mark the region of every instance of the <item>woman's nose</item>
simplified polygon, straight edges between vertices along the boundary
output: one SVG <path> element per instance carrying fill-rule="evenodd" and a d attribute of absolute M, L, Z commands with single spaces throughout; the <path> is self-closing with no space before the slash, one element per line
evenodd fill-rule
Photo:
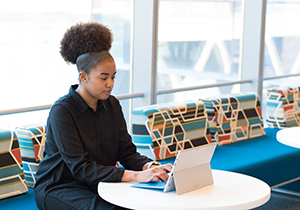
<path fill-rule="evenodd" d="M 115 82 L 111 79 L 110 78 L 107 82 L 106 86 L 109 87 L 113 87 L 114 83 Z"/>

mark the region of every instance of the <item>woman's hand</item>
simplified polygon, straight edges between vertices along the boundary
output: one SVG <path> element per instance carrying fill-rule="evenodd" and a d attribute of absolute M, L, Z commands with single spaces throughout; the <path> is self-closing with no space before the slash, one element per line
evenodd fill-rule
<path fill-rule="evenodd" d="M 157 166 L 153 165 L 151 168 L 143 171 L 138 174 L 138 182 L 149 182 L 153 180 L 155 180 L 159 182 L 164 181 L 166 182 L 167 181 L 169 176 L 168 175 L 168 171 L 169 173 L 172 169 L 172 164 L 165 164 L 167 165 L 163 165 Z"/>
<path fill-rule="evenodd" d="M 172 164 L 167 164 L 165 165 L 155 166 L 143 171 L 135 171 L 125 170 L 121 181 L 130 181 L 145 182 L 149 182 L 153 180 L 155 180 L 159 182 L 164 181 L 166 182 L 168 179 L 168 171 L 169 173 L 172 169 Z"/>

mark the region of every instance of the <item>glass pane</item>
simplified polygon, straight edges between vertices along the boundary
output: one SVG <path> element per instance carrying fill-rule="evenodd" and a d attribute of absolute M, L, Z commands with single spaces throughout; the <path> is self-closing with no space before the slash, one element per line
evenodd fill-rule
<path fill-rule="evenodd" d="M 295 0 L 293 3 L 282 1 L 268 1 L 267 4 L 266 25 L 265 34 L 265 46 L 264 69 L 264 77 L 275 76 L 300 73 L 300 29 L 295 21 L 300 19 L 300 1 Z"/>
<path fill-rule="evenodd" d="M 242 32 L 242 26 L 241 1 L 219 2 L 214 1 L 210 2 L 204 1 L 177 1 L 161 0 L 159 5 L 158 56 L 158 90 L 213 84 L 239 80 L 239 58 L 240 40 Z M 217 87 L 212 91 L 201 91 L 202 97 L 209 97 L 215 95 L 235 92 L 231 85 L 229 88 Z M 182 101 L 188 98 L 187 94 L 182 94 Z"/>
<path fill-rule="evenodd" d="M 118 73 L 113 94 L 128 93 L 130 80 L 130 37 L 131 27 L 132 5 L 131 0 L 114 1 L 110 0 L 103 1 L 97 0 L 79 0 L 75 1 L 69 0 L 32 0 L 26 1 L 20 0 L 0 2 L 0 25 L 1 29 L 0 40 L 1 74 L 2 81 L 0 84 L 1 89 L 0 94 L 1 101 L 0 106 L 0 110 L 9 110 L 19 108 L 51 104 L 60 97 L 68 92 L 70 85 L 78 83 L 78 73 L 75 65 L 67 65 L 60 55 L 59 50 L 60 41 L 67 28 L 79 22 L 86 22 L 92 20 L 100 21 L 109 27 L 112 31 L 114 35 L 114 41 L 111 51 L 116 61 Z M 27 116 L 26 114 L 1 116 L 1 122 L 5 118 L 6 126 L 14 125 L 13 120 Z M 129 106 L 125 104 L 125 107 L 128 111 Z"/>
<path fill-rule="evenodd" d="M 130 75 L 130 59 L 131 37 L 131 25 L 133 13 L 133 5 L 132 0 L 93 0 L 93 4 L 92 19 L 102 23 L 106 25 L 111 29 L 114 36 L 114 39 L 111 51 L 116 63 L 117 72 L 115 85 L 113 91 L 114 95 L 129 93 Z"/>
<path fill-rule="evenodd" d="M 240 84 L 235 84 L 237 85 L 231 85 L 220 87 L 206 88 L 198 90 L 194 90 L 178 92 L 167 94 L 158 95 L 157 99 L 158 103 L 177 102 L 188 100 L 195 100 L 209 98 L 216 96 L 220 96 L 224 94 L 221 92 L 227 93 L 231 92 L 231 94 L 235 94 L 240 93 Z M 222 90 L 222 92 L 219 91 Z"/>
<path fill-rule="evenodd" d="M 132 0 L 93 0 L 92 20 L 100 22 L 106 25 L 111 29 L 114 36 L 112 47 L 110 52 L 114 58 L 116 65 L 117 72 L 114 86 L 112 95 L 128 94 L 130 90 L 131 53 L 131 27 L 133 12 L 133 5 Z M 130 111 L 129 100 L 120 100 L 123 111 L 127 123 L 130 115 Z M 130 129 L 129 125 L 127 129 Z"/>
<path fill-rule="evenodd" d="M 0 84 L 0 98 L 2 99 L 0 105 L 0 110 L 14 109 L 17 108 L 51 104 L 61 96 L 67 93 L 71 84 L 77 83 L 77 68 L 73 65 L 67 65 L 60 55 L 59 50 L 60 41 L 67 28 L 76 23 L 90 20 L 91 12 L 91 1 L 81 0 L 74 1 L 70 0 L 30 0 L 26 1 L 20 0 L 12 1 L 1 1 L 0 6 L 0 29 L 1 27 L 0 40 L 1 74 L 2 80 Z"/>
<path fill-rule="evenodd" d="M 295 25 L 295 20 L 300 19 L 300 0 L 292 1 L 281 1 L 267 0 L 267 7 L 266 21 L 265 38 L 264 75 L 265 78 L 269 77 L 293 74 L 300 74 L 300 28 Z M 263 86 L 263 90 L 262 111 L 264 120 L 266 119 L 266 115 L 265 108 L 266 110 L 267 89 L 281 86 L 290 87 L 295 87 L 300 85 L 300 77 L 286 77 L 286 78 L 267 80 L 264 81 Z"/>
<path fill-rule="evenodd" d="M 13 130 L 17 127 L 19 127 L 36 124 L 42 123 L 45 124 L 49 114 L 49 109 L 46 110 L 36 111 L 20 113 L 17 114 L 3 115 L 0 116 L 0 130 L 3 129 L 9 129 Z"/>

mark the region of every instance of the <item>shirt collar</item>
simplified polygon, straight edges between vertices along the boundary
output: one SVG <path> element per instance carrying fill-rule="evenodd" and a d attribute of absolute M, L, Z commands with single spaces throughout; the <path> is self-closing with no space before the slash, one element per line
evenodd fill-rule
<path fill-rule="evenodd" d="M 104 100 L 99 100 L 98 103 L 101 102 L 101 104 L 107 111 L 107 100 L 102 101 Z M 99 105 L 98 104 L 98 106 L 99 106 Z"/>
<path fill-rule="evenodd" d="M 88 109 L 89 108 L 91 108 L 88 105 L 83 99 L 76 91 L 77 87 L 78 89 L 78 84 L 76 85 L 72 85 L 69 90 L 69 93 L 70 95 L 74 100 L 76 102 L 76 106 L 79 108 L 82 113 Z M 107 107 L 105 101 L 99 100 L 98 103 L 98 108 L 96 109 L 99 109 L 103 107 L 107 110 Z"/>

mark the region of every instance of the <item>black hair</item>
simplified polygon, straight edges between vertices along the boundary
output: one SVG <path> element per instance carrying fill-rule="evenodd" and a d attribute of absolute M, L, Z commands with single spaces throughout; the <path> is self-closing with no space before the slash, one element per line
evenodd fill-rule
<path fill-rule="evenodd" d="M 81 55 L 87 53 L 106 51 L 109 51 L 111 47 L 113 39 L 113 35 L 110 29 L 106 26 L 100 23 L 91 21 L 86 23 L 78 23 L 68 29 L 65 33 L 60 43 L 60 53 L 64 60 L 68 63 L 76 64 L 77 58 Z M 110 55 L 106 57 L 111 57 Z"/>

